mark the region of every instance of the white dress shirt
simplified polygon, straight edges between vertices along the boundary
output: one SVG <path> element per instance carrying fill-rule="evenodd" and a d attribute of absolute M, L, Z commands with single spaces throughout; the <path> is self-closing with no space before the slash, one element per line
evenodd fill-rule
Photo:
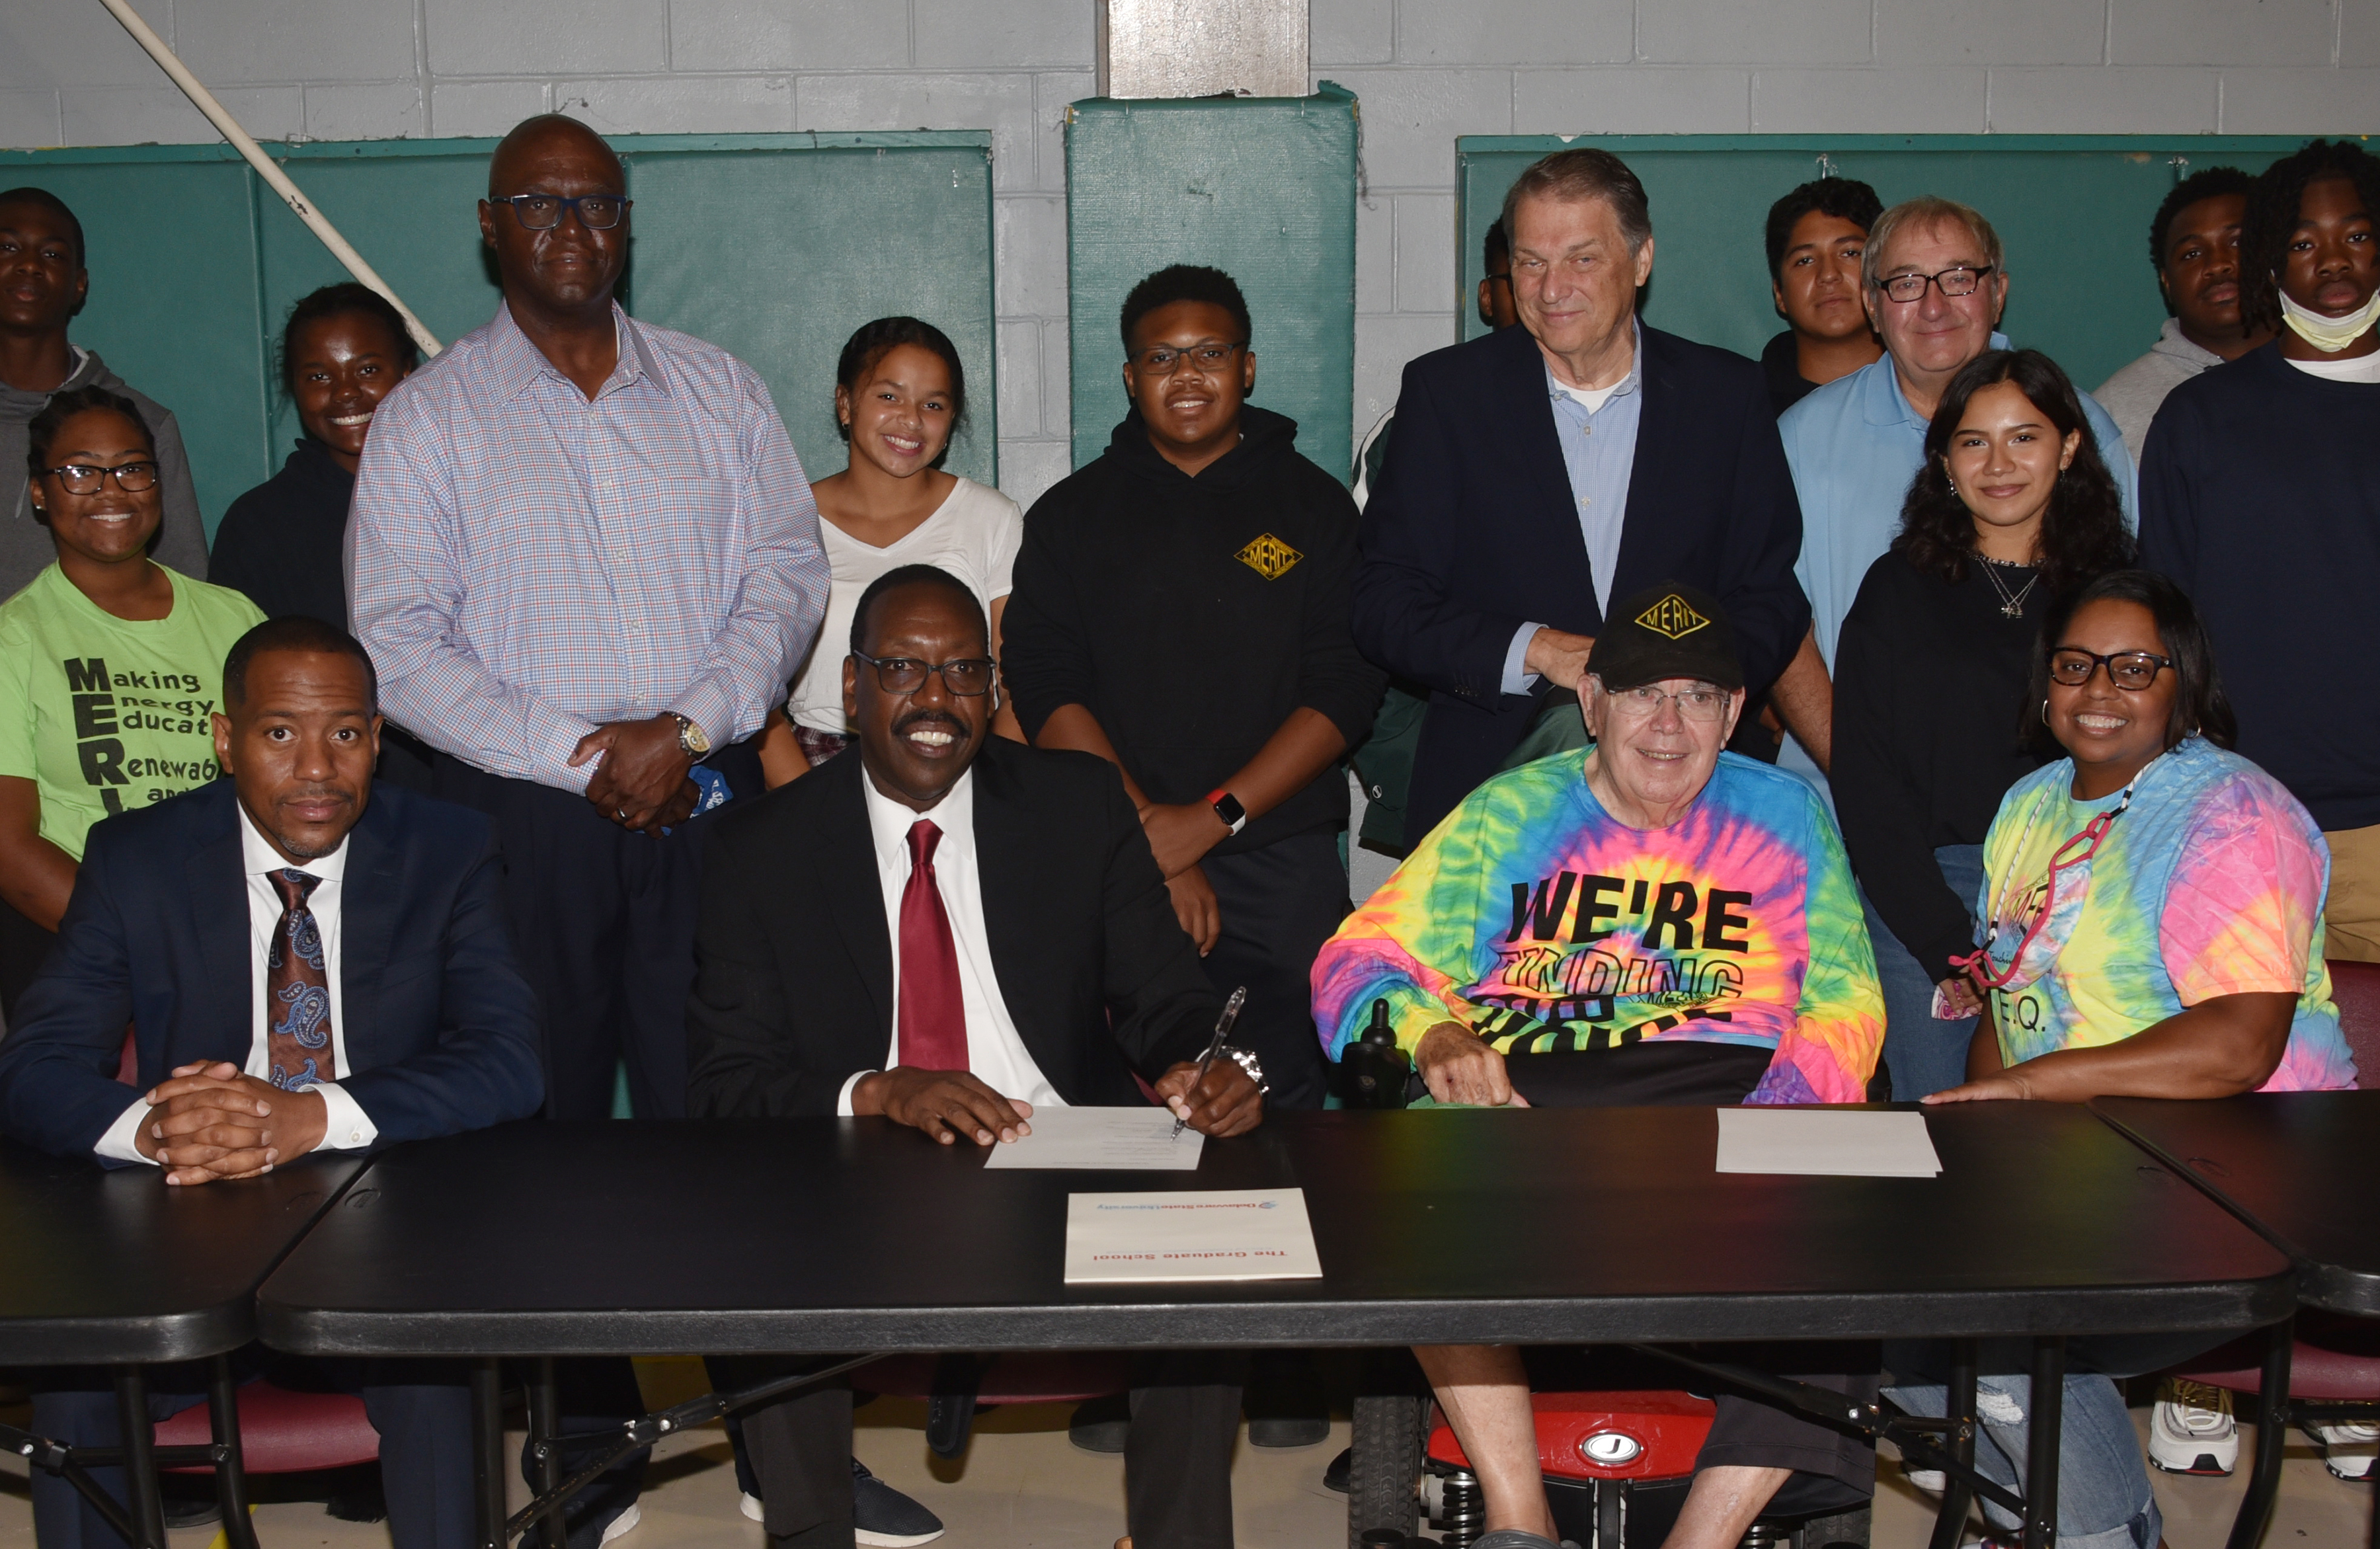
<path fill-rule="evenodd" d="M 895 1001 L 893 1031 L 885 1058 L 885 1069 L 898 1064 L 898 997 L 901 979 L 901 901 L 911 874 L 907 833 L 920 817 L 934 822 L 942 834 L 931 858 L 935 880 L 953 934 L 959 974 L 971 1072 L 1001 1095 L 1023 1100 L 1036 1108 L 1065 1106 L 1023 1043 L 1001 993 L 989 942 L 973 823 L 972 769 L 959 779 L 938 805 L 922 815 L 881 794 L 863 769 L 861 780 L 891 944 Z M 868 1071 L 849 1077 L 839 1095 L 837 1112 L 850 1117 L 854 1086 Z M 860 756 L 856 746 L 842 756 Z"/>
<path fill-rule="evenodd" d="M 244 807 L 237 807 L 250 925 L 251 1042 L 245 1067 L 247 1075 L 268 1080 L 272 1070 L 266 988 L 267 958 L 283 913 L 283 903 L 269 874 L 290 865 L 255 829 Z M 342 894 L 346 841 L 300 868 L 322 878 L 308 901 L 324 947 L 334 1069 L 343 1074 L 350 1071 L 345 1042 L 341 963 Z M 358 1102 L 334 1082 L 314 1084 L 326 1107 L 326 1132 L 317 1150 L 342 1150 L 367 1147 L 377 1138 L 377 1129 Z M 152 1111 L 144 1095 L 133 1101 L 94 1148 L 101 1158 L 154 1163 L 154 1158 L 141 1155 L 135 1142 L 140 1122 Z"/>

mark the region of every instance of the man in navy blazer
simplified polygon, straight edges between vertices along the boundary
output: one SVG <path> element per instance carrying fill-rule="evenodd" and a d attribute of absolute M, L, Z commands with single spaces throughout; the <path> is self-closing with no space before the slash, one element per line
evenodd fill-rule
<path fill-rule="evenodd" d="M 1352 616 L 1357 644 L 1373 660 L 1432 690 L 1415 764 L 1404 833 L 1411 841 L 1428 831 L 1516 747 L 1549 691 L 1574 690 L 1607 604 L 1668 577 L 1690 581 L 1718 596 L 1734 623 L 1749 686 L 1756 696 L 1800 647 L 1811 613 L 1792 570 L 1802 539 L 1799 509 L 1760 369 L 1749 359 L 1645 327 L 1635 316 L 1636 294 L 1651 274 L 1654 244 L 1643 186 L 1616 156 L 1577 147 L 1545 158 L 1515 180 L 1501 214 L 1512 248 L 1512 287 L 1522 325 L 1424 356 L 1406 366 L 1387 465 L 1364 514 Z"/>
<path fill-rule="evenodd" d="M 19 1003 L 19 1023 L 0 1043 L 0 1118 L 10 1135 L 59 1156 L 88 1156 L 109 1167 L 156 1165 L 168 1187 L 247 1178 L 316 1149 L 354 1149 L 471 1130 L 536 1113 L 542 1100 L 537 1000 L 518 968 L 502 910 L 495 834 L 484 816 L 395 789 L 370 789 L 381 728 L 370 660 L 352 637 L 315 619 L 287 618 L 259 625 L 234 646 L 224 669 L 225 712 L 212 717 L 216 756 L 231 778 L 94 826 L 53 955 Z M 355 1380 L 381 1437 L 382 1470 L 396 1549 L 463 1549 L 474 1541 L 468 1388 L 446 1374 L 389 1363 Z M 36 1429 L 78 1446 L 115 1446 L 114 1395 L 67 1382 L 35 1396 Z M 61 1478 L 36 1470 L 32 1487 L 40 1549 L 99 1549 L 115 1536 Z M 152 1387 L 158 1419 L 200 1401 L 202 1376 L 160 1374 Z M 128 1023 L 132 1025 L 140 1089 L 115 1080 Z M 317 1386 L 349 1386 L 318 1368 Z"/>

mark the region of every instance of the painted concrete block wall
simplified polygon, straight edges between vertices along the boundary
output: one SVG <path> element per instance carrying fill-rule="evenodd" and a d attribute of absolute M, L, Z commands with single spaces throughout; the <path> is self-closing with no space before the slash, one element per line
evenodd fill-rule
<path fill-rule="evenodd" d="M 1404 360 L 1454 340 L 1453 139 L 1460 134 L 1602 132 L 2380 132 L 2380 0 L 1311 0 L 1312 70 L 1351 87 L 1363 101 L 1365 186 L 1358 211 L 1355 431 L 1389 406 Z M 1093 0 L 136 0 L 143 14 L 261 139 L 494 135 L 528 114 L 558 108 L 613 132 L 986 127 L 994 133 L 1002 484 L 1027 502 L 1064 472 L 1069 426 L 1062 109 L 1093 91 Z M 94 0 L 20 0 L 0 6 L 0 146 L 206 140 L 212 132 Z"/>

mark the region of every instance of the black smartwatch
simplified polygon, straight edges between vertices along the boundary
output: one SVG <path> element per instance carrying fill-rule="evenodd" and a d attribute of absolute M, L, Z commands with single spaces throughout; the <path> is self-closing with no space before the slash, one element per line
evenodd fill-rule
<path fill-rule="evenodd" d="M 1219 789 L 1207 798 L 1217 815 L 1227 826 L 1232 835 L 1237 835 L 1245 827 L 1248 819 L 1244 805 L 1226 789 Z"/>

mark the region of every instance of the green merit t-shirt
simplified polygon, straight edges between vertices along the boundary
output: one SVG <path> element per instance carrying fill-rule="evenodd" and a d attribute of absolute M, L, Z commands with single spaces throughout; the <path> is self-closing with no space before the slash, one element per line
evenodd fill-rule
<path fill-rule="evenodd" d="M 107 816 L 168 799 L 218 777 L 209 715 L 220 708 L 222 667 L 231 645 L 266 616 L 240 592 L 196 581 L 161 565 L 175 589 L 173 611 L 162 621 L 120 620 L 95 605 L 53 563 L 0 608 L 0 775 L 36 781 L 41 806 L 40 835 L 79 861 L 90 827 Z"/>

